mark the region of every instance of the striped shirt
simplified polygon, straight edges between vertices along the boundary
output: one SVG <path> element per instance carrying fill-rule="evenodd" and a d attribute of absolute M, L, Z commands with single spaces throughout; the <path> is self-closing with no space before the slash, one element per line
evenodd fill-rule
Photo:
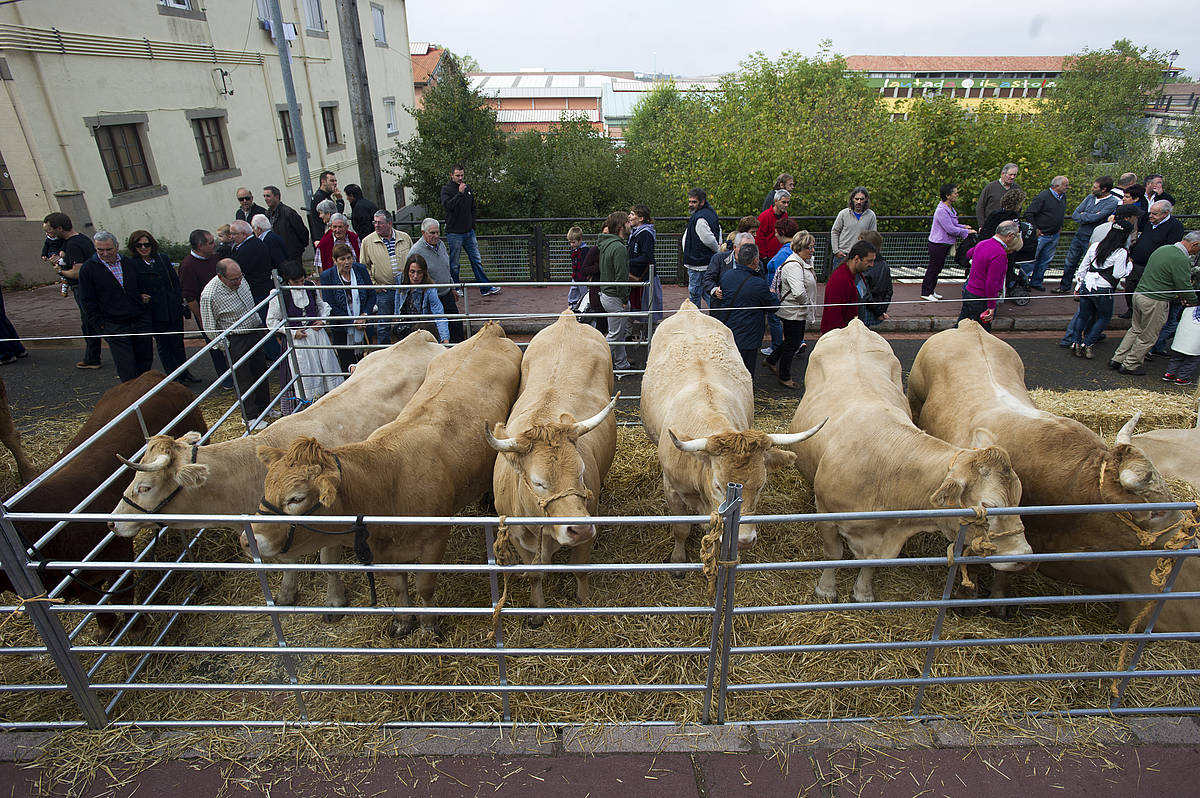
<path fill-rule="evenodd" d="M 247 281 L 243 278 L 237 289 L 232 289 L 227 286 L 216 275 L 204 288 L 200 297 L 201 320 L 205 331 L 214 336 L 223 330 L 227 330 L 231 333 L 251 333 L 258 332 L 262 321 L 254 313 L 239 323 L 237 321 L 255 307 L 255 303 Z"/>

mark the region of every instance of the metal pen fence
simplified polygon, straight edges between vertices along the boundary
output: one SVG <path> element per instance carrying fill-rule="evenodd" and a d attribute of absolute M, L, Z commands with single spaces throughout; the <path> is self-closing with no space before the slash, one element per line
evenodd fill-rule
<path fill-rule="evenodd" d="M 1200 593 L 1173 591 L 1179 567 L 1172 569 L 1160 593 L 1087 595 L 1065 591 L 998 599 L 955 599 L 951 591 L 959 568 L 1013 562 L 1134 561 L 1150 569 L 1159 558 L 1183 562 L 1200 554 L 1194 540 L 1184 549 L 978 557 L 964 555 L 968 527 L 961 525 L 951 554 L 863 562 L 814 558 L 756 562 L 739 559 L 737 533 L 741 523 L 795 525 L 834 520 L 973 517 L 973 510 L 921 510 L 838 514 L 798 513 L 742 517 L 741 486 L 731 485 L 719 512 L 719 547 L 700 564 L 620 560 L 583 565 L 499 563 L 495 555 L 497 532 L 516 525 L 539 525 L 544 518 L 501 518 L 489 515 L 440 518 L 365 516 L 360 521 L 370 526 L 451 526 L 466 553 L 460 561 L 437 564 L 268 563 L 260 556 L 249 523 L 292 518 L 223 512 L 201 515 L 146 514 L 147 524 L 202 526 L 179 534 L 160 527 L 129 561 L 109 561 L 102 555 L 112 532 L 78 560 L 51 559 L 40 552 L 68 523 L 117 520 L 113 513 L 84 511 L 101 487 L 73 507 L 50 513 L 22 512 L 21 500 L 62 462 L 0 506 L 0 560 L 20 603 L 0 608 L 0 729 L 142 727 L 282 726 L 335 723 L 395 726 L 491 726 L 576 724 L 594 720 L 580 704 L 557 705 L 559 714 L 543 715 L 543 706 L 577 697 L 634 696 L 672 701 L 622 719 L 629 723 L 818 721 L 864 719 L 858 712 L 786 708 L 768 713 L 745 702 L 749 696 L 785 697 L 810 694 L 905 692 L 906 707 L 890 715 L 906 718 L 944 717 L 963 710 L 929 694 L 977 684 L 1113 682 L 1113 695 L 1049 707 L 1012 707 L 1014 715 L 1050 712 L 1069 715 L 1178 714 L 1200 712 L 1196 701 L 1160 701 L 1130 686 L 1197 678 L 1200 670 L 1190 659 L 1147 662 L 1151 645 L 1200 641 L 1200 631 L 1160 632 L 1154 626 L 1166 602 L 1200 600 Z M 311 604 L 279 606 L 268 576 L 289 571 L 373 575 L 439 573 L 458 581 L 487 579 L 482 601 L 448 601 L 437 607 L 348 606 L 336 608 L 349 625 L 402 616 L 446 616 L 475 630 L 465 644 L 444 645 L 423 637 L 390 645 L 378 641 L 328 642 L 297 624 L 331 610 Z M 949 612 L 1001 606 L 1082 607 L 1099 602 L 1154 602 L 1143 632 L 1100 631 L 1045 634 L 946 635 Z M 522 574 L 586 574 L 645 585 L 678 572 L 688 575 L 670 602 L 616 604 L 600 600 L 579 606 L 526 607 L 505 600 L 500 581 Z M 823 604 L 787 602 L 804 576 L 829 567 L 886 569 L 923 574 L 928 590 L 901 600 Z M 946 671 L 945 654 L 1021 648 L 1111 646 L 1131 646 L 1127 660 L 1111 656 L 1107 667 L 1029 669 L 982 667 L 965 674 Z M 988 515 L 1097 513 L 1194 509 L 1194 503 L 988 508 Z M 63 603 L 69 578 L 48 589 L 59 576 L 98 568 L 119 574 L 92 602 Z M 558 520 L 562 523 L 595 523 L 606 529 L 675 523 L 710 524 L 707 516 L 642 515 Z M 397 705 L 394 716 L 362 722 L 354 713 L 353 696 L 435 701 L 427 710 Z M 895 611 L 928 620 L 928 633 L 896 640 L 871 619 Z M 803 640 L 802 631 L 821 618 L 860 625 L 859 640 Z M 785 679 L 755 679 L 745 663 L 768 659 L 785 665 L 820 656 L 827 658 Z M 838 670 L 838 657 L 897 655 L 916 657 L 887 671 Z M 628 619 L 658 623 L 656 638 L 607 640 L 603 629 Z M 88 642 L 88 623 L 98 612 L 127 615 L 111 640 Z M 779 580 L 782 601 L 761 602 L 747 585 L 764 578 Z M 588 644 L 561 643 L 555 631 L 568 624 L 589 624 Z M 124 411 L 69 457 L 77 457 L 124 417 L 141 414 L 143 400 Z M 545 615 L 549 625 L 535 644 L 527 644 L 523 620 Z M 36 542 L 21 537 L 20 524 L 51 521 L 56 525 Z M 244 406 L 240 397 L 252 386 L 236 384 L 237 396 L 208 434 Z M 196 629 L 223 623 L 218 642 L 195 643 Z M 251 561 L 238 560 L 234 538 L 245 530 Z M 462 662 L 488 662 L 486 674 L 468 679 Z M 637 677 L 601 678 L 617 664 L 636 669 Z M 252 582 L 244 601 L 231 601 L 238 578 Z M 200 715 L 172 708 L 199 697 Z M 696 593 L 704 573 L 711 574 L 711 597 Z M 756 627 L 777 618 L 785 619 L 782 633 Z M 294 370 L 271 403 L 304 375 Z M 294 343 L 275 361 L 296 363 Z M 457 696 L 453 712 L 435 702 L 446 696 Z M 322 523 L 351 523 L 356 518 L 327 516 Z M 226 339 L 221 333 L 194 358 Z M 128 476 L 118 468 L 104 484 Z M 411 669 L 430 678 L 402 678 Z M 272 378 L 271 368 L 251 384 Z M 267 661 L 265 672 L 248 666 Z"/>

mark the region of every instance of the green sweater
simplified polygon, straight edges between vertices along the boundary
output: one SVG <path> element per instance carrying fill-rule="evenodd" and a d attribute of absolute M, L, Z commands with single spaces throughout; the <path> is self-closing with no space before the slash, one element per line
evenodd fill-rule
<path fill-rule="evenodd" d="M 1180 246 L 1173 244 L 1158 247 L 1149 257 L 1143 276 L 1137 285 L 1136 292 L 1156 300 L 1165 301 L 1180 299 L 1194 305 L 1198 300 L 1192 288 L 1190 276 L 1191 264 L 1190 259 Z"/>
<path fill-rule="evenodd" d="M 599 282 L 620 282 L 629 281 L 628 254 L 626 243 L 618 236 L 610 233 L 600 233 L 597 243 L 599 251 Z M 602 293 L 618 298 L 623 302 L 627 302 L 630 294 L 630 286 L 605 286 L 600 289 Z"/>

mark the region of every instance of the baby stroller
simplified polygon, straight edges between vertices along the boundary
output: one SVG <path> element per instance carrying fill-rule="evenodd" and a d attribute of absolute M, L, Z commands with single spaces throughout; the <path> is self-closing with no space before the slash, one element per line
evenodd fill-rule
<path fill-rule="evenodd" d="M 1030 302 L 1031 290 L 1031 285 L 1027 276 L 1018 262 L 1010 258 L 1006 279 L 1003 299 L 1013 302 L 1016 306 L 1025 306 Z"/>

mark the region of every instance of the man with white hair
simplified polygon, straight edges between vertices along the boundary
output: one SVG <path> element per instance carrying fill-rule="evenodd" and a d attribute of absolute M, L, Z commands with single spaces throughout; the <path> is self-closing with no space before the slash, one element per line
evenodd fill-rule
<path fill-rule="evenodd" d="M 395 229 L 390 211 L 380 209 L 373 212 L 373 231 L 361 240 L 360 261 L 370 271 L 372 281 L 378 285 L 401 284 L 405 261 L 413 244 L 411 237 L 406 233 Z M 395 313 L 397 289 L 377 288 L 376 302 L 381 321 L 377 328 L 377 341 L 381 344 L 391 344 L 391 329 L 396 320 L 387 318 Z M 348 185 L 346 193 L 351 193 Z"/>
<path fill-rule="evenodd" d="M 1138 222 L 1138 237 L 1129 251 L 1129 259 L 1132 263 L 1132 268 L 1126 279 L 1126 291 L 1127 311 L 1120 318 L 1132 318 L 1133 312 L 1132 298 L 1151 255 L 1161 247 L 1178 242 L 1183 238 L 1185 232 L 1181 221 L 1172 216 L 1173 205 L 1165 200 L 1158 200 L 1150 205 L 1147 214 Z"/>
<path fill-rule="evenodd" d="M 441 238 L 440 222 L 432 218 L 425 218 L 421 225 L 421 237 L 414 243 L 409 251 L 409 255 L 420 254 L 426 261 L 427 271 L 432 282 L 441 286 L 437 290 L 445 315 L 459 314 L 453 286 L 457 283 L 452 274 L 448 248 Z M 450 343 L 457 343 L 466 339 L 466 323 L 450 320 Z"/>
<path fill-rule="evenodd" d="M 101 231 L 92 236 L 96 252 L 79 267 L 78 282 L 80 302 L 87 315 L 107 342 L 121 381 L 126 383 L 152 368 L 153 356 L 149 307 L 150 295 L 139 286 L 137 269 L 131 260 L 119 253 L 119 243 L 113 233 Z"/>
<path fill-rule="evenodd" d="M 1010 162 L 1003 166 L 998 179 L 987 184 L 982 191 L 977 201 L 976 210 L 977 227 L 981 228 L 990 214 L 1000 208 L 1002 199 L 1009 191 L 1021 188 L 1016 180 L 1019 170 L 1019 165 Z"/>
<path fill-rule="evenodd" d="M 1108 365 L 1124 375 L 1141 376 L 1147 374 L 1142 366 L 1145 357 L 1155 342 L 1161 329 L 1167 318 L 1169 305 L 1173 301 L 1180 301 L 1184 306 L 1197 305 L 1197 298 L 1190 279 L 1192 261 L 1200 252 L 1200 231 L 1192 231 L 1183 236 L 1181 241 L 1158 247 L 1150 256 L 1136 291 L 1132 296 L 1133 311 L 1131 325 Z"/>
<path fill-rule="evenodd" d="M 257 214 L 250 221 L 253 234 L 266 245 L 273 269 L 277 268 L 283 262 L 288 260 L 286 242 L 274 231 L 271 223 L 265 214 Z"/>
<path fill-rule="evenodd" d="M 1011 219 L 998 223 L 994 236 L 979 243 L 970 251 L 971 265 L 969 276 L 962 289 L 962 303 L 959 319 L 974 319 L 990 332 L 999 296 L 1008 270 L 1008 253 L 1020 250 L 1022 242 L 1018 220 Z"/>
<path fill-rule="evenodd" d="M 316 267 L 318 272 L 331 267 L 335 264 L 331 252 L 336 245 L 343 244 L 350 246 L 357 262 L 360 258 L 360 242 L 358 236 L 350 228 L 350 219 L 342 213 L 335 213 L 330 216 L 328 229 L 317 244 L 317 254 Z"/>
<path fill-rule="evenodd" d="M 218 345 L 227 352 L 228 361 L 233 365 L 245 358 L 235 369 L 234 374 L 239 389 L 244 392 L 266 372 L 267 358 L 262 347 L 253 349 L 261 338 L 260 321 L 252 314 L 245 318 L 256 303 L 237 261 L 223 258 L 216 264 L 216 274 L 201 292 L 199 304 L 202 326 L 208 336 L 214 338 L 223 331 L 229 335 Z M 266 409 L 270 399 L 269 380 L 263 380 L 255 389 L 243 396 L 243 414 L 248 426 Z M 266 428 L 265 420 L 249 428 L 251 432 Z"/>
<path fill-rule="evenodd" d="M 254 235 L 251 225 L 244 221 L 236 221 L 230 224 L 230 230 L 234 243 L 232 258 L 237 262 L 256 302 L 260 301 L 268 295 L 274 286 L 271 276 L 273 266 L 266 244 Z"/>

